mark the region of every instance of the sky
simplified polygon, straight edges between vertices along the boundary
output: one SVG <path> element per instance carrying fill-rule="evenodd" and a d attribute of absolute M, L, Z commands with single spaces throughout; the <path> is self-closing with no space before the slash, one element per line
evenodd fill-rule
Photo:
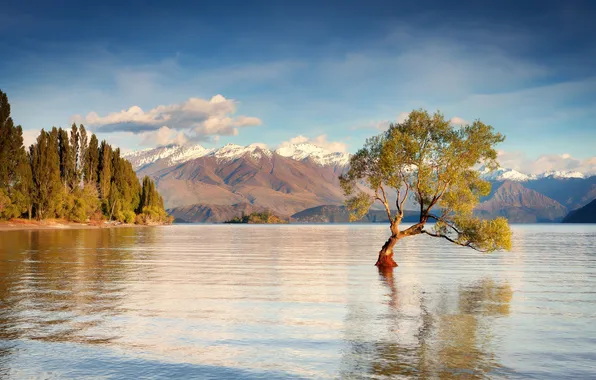
<path fill-rule="evenodd" d="M 41 128 L 67 127 L 73 122 L 81 123 L 103 138 L 127 151 L 171 143 L 199 143 L 209 148 L 231 143 L 242 145 L 261 143 L 273 148 L 287 141 L 309 141 L 335 151 L 355 152 L 368 137 L 379 133 L 392 121 L 402 121 L 412 109 L 439 110 L 456 125 L 480 119 L 508 137 L 498 148 L 502 165 L 530 173 L 552 170 L 577 170 L 596 174 L 596 4 L 592 1 L 508 1 L 490 2 L 466 1 L 259 1 L 175 2 L 153 1 L 103 2 L 9 0 L 3 2 L 0 14 L 0 89 L 8 94 L 15 122 L 23 126 L 26 143 L 31 143 Z"/>

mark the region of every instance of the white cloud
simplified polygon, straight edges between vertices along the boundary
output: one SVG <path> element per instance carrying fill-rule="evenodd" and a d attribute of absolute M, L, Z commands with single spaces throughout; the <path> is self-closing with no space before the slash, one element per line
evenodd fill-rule
<path fill-rule="evenodd" d="M 268 145 L 265 143 L 258 142 L 250 144 L 251 146 L 258 147 L 262 149 L 268 149 Z"/>
<path fill-rule="evenodd" d="M 301 135 L 292 138 L 288 141 L 280 143 L 280 146 L 291 144 L 295 144 L 308 143 L 319 147 L 332 152 L 340 152 L 342 153 L 347 152 L 348 145 L 344 142 L 332 141 L 328 141 L 326 133 L 312 138 Z"/>
<path fill-rule="evenodd" d="M 450 118 L 450 123 L 454 125 L 465 125 L 469 124 L 469 122 L 462 118 L 457 116 Z"/>
<path fill-rule="evenodd" d="M 140 106 L 133 106 L 128 109 L 101 116 L 94 112 L 90 112 L 86 117 L 76 115 L 72 117 L 72 121 L 88 125 L 98 132 L 108 133 L 117 132 L 129 132 L 142 135 L 142 141 L 146 143 L 152 140 L 159 141 L 169 141 L 173 138 L 179 140 L 183 137 L 187 139 L 202 140 L 214 139 L 221 135 L 238 135 L 238 128 L 260 125 L 262 121 L 256 117 L 240 115 L 235 117 L 236 107 L 236 102 L 218 94 L 208 100 L 199 98 L 191 98 L 181 104 L 161 105 L 145 112 Z"/>
<path fill-rule="evenodd" d="M 39 130 L 23 130 L 23 141 L 25 149 L 27 150 L 29 146 L 35 143 L 40 132 Z"/>
<path fill-rule="evenodd" d="M 557 154 L 552 154 L 540 155 L 536 160 L 529 159 L 523 152 L 512 152 L 498 151 L 498 159 L 502 167 L 514 169 L 527 174 L 539 174 L 550 171 L 577 171 L 589 175 L 596 174 L 596 157 L 592 157 L 585 159 L 574 158 L 569 153 Z"/>
<path fill-rule="evenodd" d="M 408 119 L 410 112 L 400 112 L 397 117 L 396 119 L 397 123 L 402 123 L 406 121 Z"/>
<path fill-rule="evenodd" d="M 166 126 L 164 126 L 155 131 L 142 132 L 140 135 L 141 137 L 140 145 L 152 146 L 159 145 L 164 145 L 175 144 L 182 145 L 186 143 L 188 139 L 184 132 L 178 132 Z"/>

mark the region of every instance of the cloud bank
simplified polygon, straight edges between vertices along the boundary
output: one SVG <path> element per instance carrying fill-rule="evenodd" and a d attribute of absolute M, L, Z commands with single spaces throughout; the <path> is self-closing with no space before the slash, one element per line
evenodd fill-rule
<path fill-rule="evenodd" d="M 94 131 L 103 133 L 128 132 L 141 136 L 141 144 L 146 145 L 157 144 L 162 145 L 175 142 L 179 143 L 191 140 L 198 141 L 204 141 L 217 140 L 219 136 L 236 136 L 241 128 L 260 125 L 262 122 L 258 117 L 240 115 L 236 115 L 236 102 L 218 94 L 208 100 L 200 98 L 191 98 L 181 104 L 161 105 L 147 111 L 138 106 L 133 106 L 127 109 L 101 116 L 94 112 L 90 112 L 87 116 L 73 115 L 72 121 L 90 126 Z"/>
<path fill-rule="evenodd" d="M 329 151 L 332 152 L 339 152 L 343 153 L 347 152 L 348 146 L 346 143 L 337 141 L 328 141 L 326 133 L 312 138 L 301 135 L 294 137 L 287 141 L 281 143 L 280 147 L 291 144 L 309 143 Z"/>
<path fill-rule="evenodd" d="M 541 155 L 535 160 L 527 158 L 525 154 L 521 152 L 512 152 L 498 151 L 498 159 L 502 167 L 514 169 L 527 174 L 539 174 L 550 171 L 577 171 L 589 175 L 596 175 L 596 157 L 592 157 L 584 159 L 575 158 L 566 153 L 562 154 L 553 154 Z"/>

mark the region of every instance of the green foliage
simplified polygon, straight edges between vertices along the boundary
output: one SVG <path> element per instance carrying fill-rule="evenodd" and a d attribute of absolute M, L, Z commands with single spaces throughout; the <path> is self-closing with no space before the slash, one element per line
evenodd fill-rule
<path fill-rule="evenodd" d="M 357 220 L 364 216 L 374 202 L 379 201 L 384 207 L 391 222 L 393 233 L 400 237 L 424 233 L 449 240 L 455 243 L 486 251 L 510 248 L 511 233 L 505 220 L 482 221 L 473 217 L 473 210 L 480 198 L 490 192 L 490 183 L 481 179 L 475 167 L 481 163 L 492 169 L 498 168 L 496 145 L 504 140 L 504 136 L 494 132 L 492 127 L 477 120 L 470 125 L 455 127 L 438 112 L 432 115 L 423 110 L 413 110 L 404 122 L 390 125 L 388 131 L 368 139 L 363 147 L 351 158 L 349 171 L 340 177 L 341 186 L 347 198 L 346 205 L 351 211 L 351 219 Z M 404 216 L 404 204 L 409 197 L 419 205 L 420 222 L 401 233 L 397 227 Z M 389 202 L 389 190 L 396 196 L 396 212 L 392 214 Z M 438 223 L 433 232 L 423 229 L 429 219 Z M 432 214 L 433 209 L 438 209 L 440 214 Z"/>
<path fill-rule="evenodd" d="M 10 115 L 11 111 L 7 95 L 0 90 L 0 190 L 5 198 L 0 205 L 0 218 L 9 218 L 21 216 L 29 207 L 30 202 L 31 174 L 28 162 L 27 154 L 23 146 L 22 130 L 21 126 L 15 126 Z"/>
<path fill-rule="evenodd" d="M 173 222 L 173 217 L 169 216 L 165 210 L 157 206 L 145 206 L 140 214 L 138 214 L 135 220 L 135 224 L 143 224 L 147 225 L 156 224 L 169 224 Z"/>
<path fill-rule="evenodd" d="M 363 192 L 358 192 L 355 196 L 351 197 L 346 200 L 346 204 L 347 208 L 351 211 L 349 217 L 350 222 L 358 221 L 364 217 L 368 212 L 374 200 L 367 194 Z"/>
<path fill-rule="evenodd" d="M 136 218 L 136 214 L 131 210 L 127 210 L 123 212 L 123 222 L 128 224 L 132 224 L 134 223 Z"/>
<path fill-rule="evenodd" d="M 79 162 L 80 158 L 80 137 L 79 130 L 76 124 L 74 122 L 71 127 L 70 139 L 69 141 L 71 153 L 70 158 L 68 162 L 68 167 L 70 180 L 69 187 L 74 190 L 80 184 L 81 180 L 81 171 Z"/>
<path fill-rule="evenodd" d="M 225 222 L 225 223 L 238 224 L 244 223 L 245 224 L 284 224 L 288 222 L 280 218 L 268 211 L 263 212 L 255 212 L 248 215 L 243 215 L 240 217 L 235 217 L 232 219 Z"/>
<path fill-rule="evenodd" d="M 59 160 L 60 160 L 60 175 L 61 181 L 66 189 L 73 181 L 73 169 L 72 171 L 73 152 L 72 152 L 68 135 L 68 132 L 59 127 L 58 132 Z"/>
<path fill-rule="evenodd" d="M 30 147 L 30 156 L 33 185 L 33 204 L 35 208 L 37 217 L 39 219 L 55 217 L 62 201 L 62 192 L 63 188 L 60 178 L 60 162 L 58 148 L 58 131 L 54 127 L 50 133 L 41 130 L 36 143 Z"/>
<path fill-rule="evenodd" d="M 10 211 L 9 211 L 12 205 L 12 202 L 10 198 L 3 189 L 0 189 L 0 216 L 5 217 L 7 216 L 5 215 L 9 215 Z"/>
<path fill-rule="evenodd" d="M 81 124 L 79 127 L 79 155 L 78 168 L 80 177 L 80 181 L 85 182 L 86 176 L 88 147 L 89 143 L 86 128 Z"/>
<path fill-rule="evenodd" d="M 112 169 L 112 151 L 111 147 L 104 141 L 102 141 L 99 150 L 99 164 L 98 168 L 99 188 L 99 194 L 102 199 L 107 201 L 110 194 L 111 187 Z"/>
<path fill-rule="evenodd" d="M 84 182 L 96 184 L 98 179 L 99 163 L 99 145 L 98 140 L 94 134 L 92 134 L 87 148 L 85 151 L 85 161 L 83 169 L 84 175 Z"/>
<path fill-rule="evenodd" d="M 155 183 L 147 176 L 145 176 L 142 181 L 138 210 L 139 215 L 137 217 L 135 222 L 138 224 L 155 224 L 172 223 L 173 217 L 167 215 L 167 212 L 165 211 L 162 198 L 157 191 L 155 187 Z"/>
<path fill-rule="evenodd" d="M 105 219 L 131 223 L 137 220 L 146 224 L 168 223 L 172 220 L 165 211 L 162 198 L 157 191 L 152 180 L 146 177 L 141 185 L 130 162 L 120 157 L 120 149 L 114 149 L 103 140 L 100 144 L 94 133 L 89 137 L 83 125 L 72 124 L 70 134 L 66 130 L 53 128 L 48 132 L 42 130 L 35 143 L 26 151 L 23 146 L 22 130 L 20 126 L 14 126 L 10 114 L 10 107 L 7 96 L 0 90 L 0 218 L 6 219 L 28 215 L 43 219 L 57 217 L 79 222 L 93 221 L 98 222 Z M 140 214 L 138 219 L 134 211 Z"/>

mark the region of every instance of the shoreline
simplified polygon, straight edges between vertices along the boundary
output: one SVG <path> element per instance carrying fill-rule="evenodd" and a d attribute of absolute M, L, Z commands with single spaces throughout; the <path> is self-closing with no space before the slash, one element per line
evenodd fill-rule
<path fill-rule="evenodd" d="M 14 219 L 6 221 L 0 221 L 0 232 L 5 231 L 32 230 L 54 230 L 77 229 L 103 229 L 107 228 L 140 227 L 147 227 L 161 225 L 161 224 L 150 225 L 130 224 L 118 223 L 114 222 L 110 223 L 92 224 L 74 222 L 62 220 L 45 220 L 41 221 L 22 219 Z"/>

